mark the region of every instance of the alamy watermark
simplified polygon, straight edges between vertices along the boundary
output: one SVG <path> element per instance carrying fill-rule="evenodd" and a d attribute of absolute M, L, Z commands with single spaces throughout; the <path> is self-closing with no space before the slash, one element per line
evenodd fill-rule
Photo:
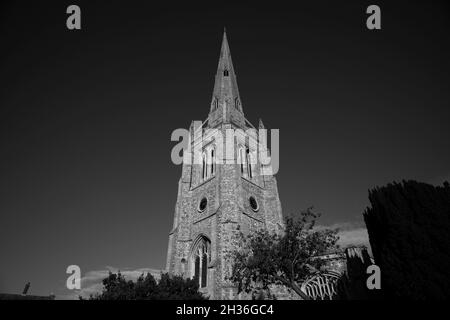
<path fill-rule="evenodd" d="M 77 265 L 71 265 L 67 267 L 66 272 L 66 273 L 71 275 L 66 279 L 66 285 L 67 289 L 72 290 L 77 290 L 81 289 L 81 270 L 79 266 Z"/>

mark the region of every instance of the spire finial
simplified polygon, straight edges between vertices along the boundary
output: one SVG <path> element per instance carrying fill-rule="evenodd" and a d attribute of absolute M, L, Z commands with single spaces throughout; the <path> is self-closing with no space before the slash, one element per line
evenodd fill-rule
<path fill-rule="evenodd" d="M 259 118 L 259 125 L 258 123 L 259 129 L 265 129 L 265 127 L 261 118 Z"/>

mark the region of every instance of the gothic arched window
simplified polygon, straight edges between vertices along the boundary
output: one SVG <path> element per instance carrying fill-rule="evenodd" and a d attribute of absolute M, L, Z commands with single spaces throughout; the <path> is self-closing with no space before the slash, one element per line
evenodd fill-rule
<path fill-rule="evenodd" d="M 213 111 L 217 109 L 218 107 L 218 99 L 215 97 L 214 96 L 213 103 Z"/>
<path fill-rule="evenodd" d="M 244 175 L 245 159 L 243 148 L 240 148 L 239 150 L 238 161 L 239 165 L 240 163 L 241 175 Z"/>
<path fill-rule="evenodd" d="M 216 162 L 215 155 L 215 150 L 213 147 L 211 150 L 211 175 L 214 175 L 215 173 L 216 168 L 214 167 L 216 166 L 215 163 Z"/>
<path fill-rule="evenodd" d="M 238 97 L 236 97 L 235 100 L 235 108 L 239 110 L 240 110 L 240 102 Z"/>
<path fill-rule="evenodd" d="M 192 270 L 193 271 L 192 276 L 197 279 L 198 279 L 199 287 L 203 288 L 207 286 L 207 274 L 208 264 L 211 258 L 210 253 L 211 242 L 205 236 L 201 236 L 194 242 L 193 249 L 191 255 L 191 262 L 193 267 Z"/>
<path fill-rule="evenodd" d="M 252 157 L 249 149 L 247 148 L 246 152 L 247 160 L 247 167 L 248 175 L 251 180 L 252 176 Z"/>
<path fill-rule="evenodd" d="M 302 284 L 301 289 L 304 293 L 314 300 L 332 300 L 336 298 L 337 292 L 337 287 L 339 279 L 342 275 L 340 273 L 333 271 L 329 271 L 322 274 L 318 274 L 314 275 L 308 279 Z"/>
<path fill-rule="evenodd" d="M 204 152 L 202 155 L 202 179 L 205 180 L 207 176 L 207 171 L 206 164 L 207 166 L 206 159 L 206 155 Z"/>
<path fill-rule="evenodd" d="M 225 69 L 223 74 L 224 74 L 225 77 L 228 77 L 229 75 L 229 71 L 226 69 Z"/>

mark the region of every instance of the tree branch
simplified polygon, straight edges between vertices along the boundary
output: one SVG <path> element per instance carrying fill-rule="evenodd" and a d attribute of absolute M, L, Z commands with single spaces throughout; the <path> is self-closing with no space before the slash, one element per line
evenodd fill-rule
<path fill-rule="evenodd" d="M 304 300 L 310 300 L 310 297 L 305 294 L 294 280 L 289 281 L 281 276 L 275 275 L 275 278 L 283 283 L 283 284 L 292 289 Z"/>

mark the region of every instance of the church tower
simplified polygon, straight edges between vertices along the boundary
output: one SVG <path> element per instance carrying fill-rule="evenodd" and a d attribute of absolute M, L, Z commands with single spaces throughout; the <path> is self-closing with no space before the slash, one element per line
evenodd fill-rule
<path fill-rule="evenodd" d="M 263 228 L 279 233 L 283 225 L 281 206 L 278 194 L 276 179 L 270 172 L 271 164 L 260 160 L 262 154 L 269 154 L 259 134 L 265 128 L 260 120 L 257 130 L 245 117 L 227 37 L 224 31 L 219 60 L 208 118 L 203 123 L 191 124 L 190 133 L 189 150 L 185 150 L 181 177 L 178 186 L 178 193 L 172 230 L 169 234 L 169 239 L 166 271 L 175 274 L 180 274 L 186 277 L 197 277 L 201 291 L 212 299 L 236 299 L 236 287 L 227 279 L 231 271 L 232 263 L 227 255 L 238 245 L 233 241 L 239 232 L 247 233 Z"/>

